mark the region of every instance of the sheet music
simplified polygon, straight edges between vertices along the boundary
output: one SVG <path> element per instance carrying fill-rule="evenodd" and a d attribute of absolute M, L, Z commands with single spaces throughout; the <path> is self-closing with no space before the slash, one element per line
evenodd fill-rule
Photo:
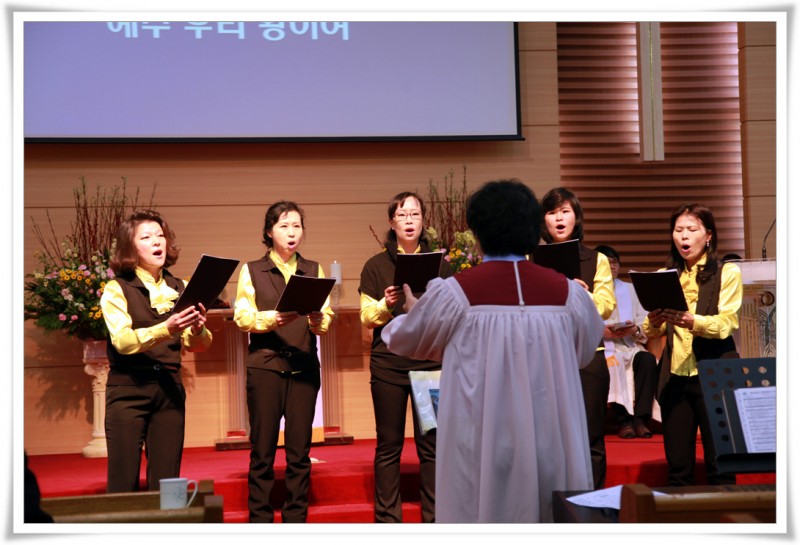
<path fill-rule="evenodd" d="M 747 451 L 749 453 L 776 453 L 776 386 L 766 387 L 740 388 L 734 391 L 738 411 Z"/>
<path fill-rule="evenodd" d="M 577 505 L 586 507 L 620 509 L 621 505 L 621 495 L 622 485 L 618 485 L 613 487 L 597 490 L 574 496 L 568 497 L 567 500 Z M 653 491 L 653 495 L 666 495 L 661 492 Z"/>

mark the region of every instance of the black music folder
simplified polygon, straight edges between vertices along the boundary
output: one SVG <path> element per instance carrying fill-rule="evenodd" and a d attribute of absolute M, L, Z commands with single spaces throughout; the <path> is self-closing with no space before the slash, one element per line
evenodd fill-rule
<path fill-rule="evenodd" d="M 427 253 L 397 254 L 397 258 L 393 285 L 401 287 L 404 284 L 408 284 L 413 293 L 417 293 L 424 292 L 429 281 L 439 276 L 443 254 L 442 252 L 425 252 Z"/>
<path fill-rule="evenodd" d="M 302 316 L 315 311 L 320 311 L 334 286 L 337 278 L 325 278 L 296 275 L 292 275 L 282 293 L 276 306 L 277 312 L 288 312 L 295 311 Z"/>
<path fill-rule="evenodd" d="M 686 312 L 688 308 L 680 282 L 678 273 L 676 269 L 663 270 L 665 271 L 643 272 L 631 270 L 629 274 L 638 298 L 643 308 L 649 312 L 660 309 L 669 309 Z"/>
<path fill-rule="evenodd" d="M 175 305 L 173 312 L 177 313 L 191 306 L 201 303 L 209 310 L 226 285 L 239 263 L 239 260 L 203 254 L 190 278 L 188 283 Z"/>
<path fill-rule="evenodd" d="M 557 243 L 544 244 L 538 245 L 534 251 L 532 261 L 536 264 L 545 267 L 553 269 L 571 279 L 580 278 L 580 258 L 579 241 L 576 239 L 568 241 Z"/>

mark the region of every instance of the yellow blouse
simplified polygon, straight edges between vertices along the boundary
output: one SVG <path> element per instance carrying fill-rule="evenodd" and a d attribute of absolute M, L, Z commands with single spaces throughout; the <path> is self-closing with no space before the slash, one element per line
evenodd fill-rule
<path fill-rule="evenodd" d="M 360 321 L 366 328 L 373 329 L 382 326 L 389 322 L 393 316 L 392 314 L 394 307 L 389 308 L 384 297 L 379 300 L 375 299 L 361 292 L 360 297 Z M 405 253 L 402 247 L 398 244 L 397 253 Z M 422 248 L 418 245 L 413 253 L 420 253 Z"/>
<path fill-rule="evenodd" d="M 165 322 L 149 327 L 132 329 L 132 317 L 128 313 L 127 301 L 120 285 L 116 280 L 112 280 L 105 286 L 100 303 L 104 318 L 113 345 L 120 354 L 133 354 L 146 351 L 161 342 L 168 341 L 171 337 Z M 149 293 L 151 306 L 161 315 L 172 309 L 178 297 L 178 292 L 168 286 L 161 275 L 156 280 L 147 270 L 137 267 L 135 271 L 137 277 L 143 282 Z M 212 334 L 205 326 L 199 335 L 193 335 L 188 327 L 182 333 L 182 344 L 190 352 L 205 351 L 210 345 L 213 338 Z"/>
<path fill-rule="evenodd" d="M 596 268 L 591 295 L 597 309 L 602 319 L 605 320 L 609 318 L 616 306 L 616 299 L 614 289 L 614 283 L 608 259 L 604 254 L 598 252 Z"/>
<path fill-rule="evenodd" d="M 739 327 L 739 315 L 743 294 L 741 271 L 735 263 L 726 263 L 722 265 L 720 291 L 717 315 L 709 316 L 695 314 L 699 291 L 697 277 L 698 269 L 707 263 L 705 255 L 692 268 L 681 273 L 680 280 L 689 310 L 694 316 L 694 323 L 691 329 L 674 327 L 671 367 L 671 373 L 683 376 L 693 376 L 698 373 L 697 361 L 692 349 L 692 341 L 695 336 L 713 339 L 726 339 Z M 642 326 L 648 337 L 658 337 L 666 333 L 666 324 L 662 324 L 660 328 L 653 327 L 647 317 Z"/>
<path fill-rule="evenodd" d="M 256 304 L 255 295 L 255 289 L 253 285 L 247 264 L 244 264 L 241 270 L 237 287 L 237 294 L 234 309 L 234 321 L 241 330 L 248 332 L 252 331 L 262 333 L 273 331 L 278 328 L 276 310 L 259 311 Z M 288 284 L 289 278 L 297 271 L 297 257 L 294 253 L 286 263 L 274 251 L 270 251 L 269 257 L 278 268 Z M 309 323 L 310 331 L 318 336 L 327 333 L 334 314 L 328 298 L 322 309 L 324 316 L 320 325 L 314 329 Z M 324 278 L 324 271 L 319 265 L 318 277 Z"/>

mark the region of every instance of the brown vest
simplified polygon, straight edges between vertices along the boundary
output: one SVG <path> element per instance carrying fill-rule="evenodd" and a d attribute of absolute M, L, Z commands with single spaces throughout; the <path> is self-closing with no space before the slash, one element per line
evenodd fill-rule
<path fill-rule="evenodd" d="M 266 333 L 251 332 L 248 350 L 247 366 L 278 371 L 301 371 L 318 369 L 320 365 L 317 353 L 317 336 L 310 332 L 307 319 L 302 316 L 286 326 Z M 247 263 L 255 293 L 256 305 L 259 311 L 274 310 L 286 284 L 282 273 L 267 255 L 259 260 Z M 319 270 L 319 263 L 304 259 L 298 252 L 296 275 L 317 277 Z"/>
<path fill-rule="evenodd" d="M 109 384 L 128 383 L 128 381 L 119 376 L 115 379 L 112 375 L 136 375 L 137 381 L 146 380 L 157 380 L 160 375 L 166 372 L 176 375 L 181 365 L 181 335 L 179 331 L 166 342 L 158 343 L 147 351 L 133 354 L 121 354 L 116 350 L 111 342 L 107 342 L 107 354 L 110 364 Z M 160 315 L 151 305 L 149 293 L 145 285 L 133 272 L 132 273 L 115 278 L 122 290 L 127 303 L 128 314 L 132 317 L 132 329 L 150 327 L 165 321 L 171 316 L 172 311 Z M 174 277 L 168 270 L 164 269 L 163 276 L 165 283 L 180 294 L 184 288 L 184 282 Z"/>

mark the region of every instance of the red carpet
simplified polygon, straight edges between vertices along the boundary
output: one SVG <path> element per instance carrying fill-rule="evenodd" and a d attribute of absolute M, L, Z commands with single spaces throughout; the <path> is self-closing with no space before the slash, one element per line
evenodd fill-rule
<path fill-rule="evenodd" d="M 373 459 L 375 442 L 371 440 L 356 440 L 352 445 L 312 446 L 311 456 L 320 461 L 313 464 L 308 522 L 329 523 L 367 523 L 373 521 Z M 218 451 L 211 447 L 185 449 L 181 476 L 197 480 L 211 478 L 215 483 L 215 493 L 224 496 L 225 523 L 247 522 L 247 474 L 249 459 L 249 450 Z M 29 467 L 36 474 L 43 497 L 103 493 L 105 489 L 107 460 L 103 458 L 83 458 L 80 454 L 29 456 Z M 652 486 L 666 486 L 666 469 L 661 436 L 657 434 L 651 439 L 623 439 L 610 435 L 606 437 L 608 464 L 606 487 L 637 481 Z M 418 464 L 412 439 L 407 439 L 401 461 L 401 496 L 404 501 L 404 522 L 420 522 Z M 273 493 L 273 504 L 278 507 L 282 504 L 285 492 L 283 484 L 285 461 L 283 450 L 279 449 L 276 462 L 276 484 Z M 775 474 L 738 475 L 737 482 L 745 484 L 775 483 Z M 702 448 L 698 442 L 698 485 L 705 482 L 702 470 Z"/>

